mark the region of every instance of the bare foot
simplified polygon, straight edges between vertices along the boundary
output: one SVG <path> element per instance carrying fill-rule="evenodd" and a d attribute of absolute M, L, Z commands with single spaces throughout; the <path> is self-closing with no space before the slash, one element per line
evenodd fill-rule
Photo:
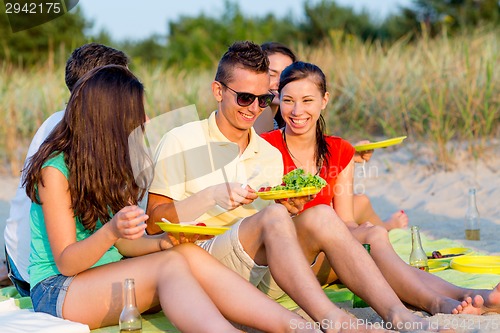
<path fill-rule="evenodd" d="M 461 301 L 446 297 L 438 297 L 435 302 L 433 306 L 428 310 L 429 313 L 434 314 L 440 313 L 447 314 L 473 314 L 477 315 L 481 314 L 481 309 L 473 305 L 472 297 L 466 297 Z"/>
<path fill-rule="evenodd" d="M 435 332 L 441 332 L 452 333 L 456 331 L 452 329 L 445 329 L 440 326 L 436 321 L 431 321 L 431 318 L 423 317 L 419 316 L 404 308 L 403 311 L 397 309 L 389 313 L 386 322 L 386 327 L 399 332 L 414 332 L 418 331 Z"/>
<path fill-rule="evenodd" d="M 320 323 L 322 331 L 328 333 L 351 333 L 357 332 L 384 333 L 388 333 L 393 332 L 379 327 L 382 325 L 372 327 L 368 327 L 365 321 L 357 319 L 357 318 L 347 313 L 342 310 L 338 309 L 333 311 L 326 316 Z"/>
<path fill-rule="evenodd" d="M 387 230 L 391 230 L 395 228 L 406 228 L 408 225 L 409 220 L 408 215 L 403 211 L 405 210 L 401 210 L 391 215 L 391 217 L 385 221 L 384 220 L 384 225 Z"/>
<path fill-rule="evenodd" d="M 491 291 L 487 293 L 482 295 L 475 295 L 472 301 L 472 305 L 476 308 L 481 309 L 481 314 L 491 312 L 500 313 L 500 282 Z"/>
<path fill-rule="evenodd" d="M 385 319 L 385 327 L 400 332 L 406 332 L 423 331 L 421 330 L 430 331 L 434 331 L 430 322 L 428 318 L 423 318 L 410 311 L 404 306 L 397 306 L 390 308 L 383 318 Z"/>
<path fill-rule="evenodd" d="M 481 310 L 481 306 L 477 306 L 473 304 L 473 301 L 471 297 L 466 297 L 461 303 L 452 310 L 452 314 L 468 314 L 481 315 L 482 311 Z M 477 302 L 482 304 L 482 297 L 480 296 L 475 296 L 475 298 L 478 297 Z"/>

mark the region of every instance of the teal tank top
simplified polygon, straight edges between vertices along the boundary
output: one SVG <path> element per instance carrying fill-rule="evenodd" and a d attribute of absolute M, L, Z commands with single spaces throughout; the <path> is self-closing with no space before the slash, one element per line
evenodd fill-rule
<path fill-rule="evenodd" d="M 30 263 L 28 271 L 30 275 L 30 284 L 32 288 L 41 281 L 49 277 L 60 274 L 53 257 L 48 237 L 43 215 L 42 206 L 32 202 L 30 213 L 31 242 Z M 42 168 L 49 167 L 53 167 L 60 171 L 68 180 L 69 176 L 69 171 L 65 162 L 63 152 L 48 160 L 43 164 Z M 121 260 L 123 257 L 116 247 L 112 246 L 107 251 L 92 267 L 95 267 Z M 88 237 L 93 233 L 84 228 L 78 217 L 75 217 L 76 231 L 76 240 L 80 241 Z M 96 231 L 102 227 L 102 223 L 98 220 L 96 226 Z"/>

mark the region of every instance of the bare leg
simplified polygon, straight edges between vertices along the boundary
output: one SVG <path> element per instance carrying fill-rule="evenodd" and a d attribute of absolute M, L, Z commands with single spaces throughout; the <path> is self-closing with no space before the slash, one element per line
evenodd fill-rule
<path fill-rule="evenodd" d="M 285 208 L 280 205 L 272 205 L 245 220 L 240 224 L 239 235 L 240 241 L 248 254 L 260 265 L 268 265 L 274 278 L 280 287 L 305 311 L 315 320 L 319 322 L 327 321 L 332 324 L 325 328 L 325 332 L 338 332 L 334 324 L 349 323 L 356 319 L 334 305 L 327 297 L 317 281 L 303 252 L 298 243 L 295 228 Z M 359 332 L 367 328 L 358 327 L 352 332 Z M 307 211 L 313 212 L 317 209 L 311 209 Z M 348 328 L 345 332 L 349 332 Z"/>
<path fill-rule="evenodd" d="M 374 210 L 371 204 L 370 200 L 366 195 L 362 194 L 357 194 L 353 196 L 354 218 L 355 222 L 360 225 L 368 221 L 374 225 L 382 226 L 388 230 L 396 228 L 406 228 L 408 224 L 408 217 L 404 211 L 400 211 L 393 213 L 389 219 L 383 221 Z"/>
<path fill-rule="evenodd" d="M 458 287 L 436 276 L 420 270 L 415 269 L 407 264 L 397 255 L 389 241 L 386 230 L 369 224 L 365 224 L 351 231 L 353 234 L 361 243 L 371 243 L 371 254 L 373 259 L 393 289 L 402 300 L 421 309 L 423 309 L 432 314 L 439 313 L 451 313 L 458 307 L 468 294 L 466 289 Z"/>
<path fill-rule="evenodd" d="M 325 205 L 319 205 L 302 213 L 294 220 L 299 237 L 299 241 L 309 261 L 313 260 L 320 251 L 325 252 L 329 262 L 344 284 L 369 303 L 384 320 L 395 325 L 408 322 L 418 322 L 422 320 L 410 312 L 401 302 L 366 251 L 352 235 L 345 225 L 330 207 Z M 366 288 L 373 285 L 377 288 Z"/>
<path fill-rule="evenodd" d="M 320 252 L 317 256 L 313 266 L 312 267 L 313 271 L 321 285 L 324 285 L 332 283 L 338 279 L 337 275 L 332 269 L 324 252 Z"/>
<path fill-rule="evenodd" d="M 365 224 L 354 230 L 353 234 L 360 242 L 372 244 L 371 251 L 374 260 L 388 281 L 401 299 L 408 303 L 423 309 L 433 314 L 438 313 L 475 313 L 495 312 L 500 313 L 500 288 L 498 284 L 493 290 L 479 289 L 469 289 L 456 286 L 432 274 L 419 270 L 413 269 L 398 257 L 389 241 L 387 233 L 382 228 Z M 415 297 L 410 295 L 417 295 L 424 297 L 423 303 L 419 305 Z M 409 282 L 405 287 L 404 281 Z"/>
<path fill-rule="evenodd" d="M 123 306 L 122 299 L 122 280 L 129 276 L 136 280 L 137 301 L 139 310 L 143 311 L 160 303 L 166 315 L 179 330 L 186 332 L 239 332 L 224 317 L 247 326 L 270 332 L 317 332 L 313 329 L 306 328 L 304 319 L 278 305 L 236 274 L 220 264 L 203 250 L 193 245 L 181 245 L 171 250 L 126 260 L 92 269 L 78 275 L 71 284 L 64 305 L 64 318 L 88 324 L 92 328 L 117 324 L 119 315 Z M 234 295 L 230 302 L 227 298 L 227 294 Z"/>
<path fill-rule="evenodd" d="M 232 321 L 267 332 L 293 332 L 292 327 L 306 327 L 306 321 L 298 315 L 286 309 L 270 299 L 263 293 L 249 283 L 245 281 L 238 275 L 222 265 L 205 251 L 197 247 L 174 247 L 173 250 L 183 254 L 194 276 L 211 299 L 226 318 Z M 303 329 L 296 332 L 315 332 L 311 329 Z M 233 295 L 231 302 L 228 302 L 228 295 Z M 269 317 L 269 321 L 264 319 Z"/>
<path fill-rule="evenodd" d="M 225 319 L 192 275 L 187 264 L 182 255 L 174 251 L 166 251 L 129 259 L 88 270 L 77 275 L 70 285 L 63 307 L 63 317 L 67 319 L 87 324 L 92 329 L 105 326 L 116 325 L 123 305 L 122 300 L 122 283 L 125 278 L 134 278 L 136 282 L 136 295 L 138 308 L 141 312 L 160 303 L 165 314 L 181 331 L 190 332 L 238 332 L 235 328 Z M 211 317 L 210 321 L 203 320 Z"/>
<path fill-rule="evenodd" d="M 464 301 L 469 302 L 477 309 L 481 311 L 469 309 L 463 313 L 476 313 L 481 314 L 489 312 L 493 312 L 500 313 L 500 284 L 491 290 L 483 289 L 475 289 L 463 288 L 452 284 L 436 276 L 419 270 L 418 275 L 419 279 L 424 283 L 429 285 L 434 292 L 462 302 Z"/>

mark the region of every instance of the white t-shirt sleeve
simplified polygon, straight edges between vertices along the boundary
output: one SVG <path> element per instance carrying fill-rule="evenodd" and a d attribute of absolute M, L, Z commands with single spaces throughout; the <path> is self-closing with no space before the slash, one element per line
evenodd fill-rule
<path fill-rule="evenodd" d="M 41 145 L 64 116 L 64 111 L 58 111 L 45 120 L 39 128 L 33 138 L 28 149 L 26 160 L 27 159 L 32 156 L 37 152 Z"/>
<path fill-rule="evenodd" d="M 6 226 L 4 232 L 5 245 L 8 253 L 22 277 L 25 281 L 29 282 L 29 276 L 28 272 L 31 234 L 30 231 L 30 213 L 31 201 L 26 194 L 25 190 L 22 186 L 22 180 L 24 176 L 23 171 L 18 188 L 14 197 L 11 201 L 10 206 L 9 216 L 6 221 Z M 29 146 L 25 162 L 25 167 L 28 160 L 37 152 L 41 145 L 64 116 L 64 111 L 60 111 L 53 114 L 42 123 L 33 138 Z"/>

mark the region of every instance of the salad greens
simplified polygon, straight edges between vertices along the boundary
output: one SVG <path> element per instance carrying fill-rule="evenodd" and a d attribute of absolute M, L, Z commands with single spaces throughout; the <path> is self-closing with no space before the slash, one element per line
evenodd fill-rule
<path fill-rule="evenodd" d="M 270 190 L 292 190 L 299 191 L 305 187 L 309 187 L 313 186 L 317 188 L 322 188 L 327 185 L 326 181 L 322 178 L 317 175 L 306 174 L 304 170 L 300 168 L 298 168 L 284 175 L 282 179 L 283 181 L 282 185 L 275 186 Z"/>

